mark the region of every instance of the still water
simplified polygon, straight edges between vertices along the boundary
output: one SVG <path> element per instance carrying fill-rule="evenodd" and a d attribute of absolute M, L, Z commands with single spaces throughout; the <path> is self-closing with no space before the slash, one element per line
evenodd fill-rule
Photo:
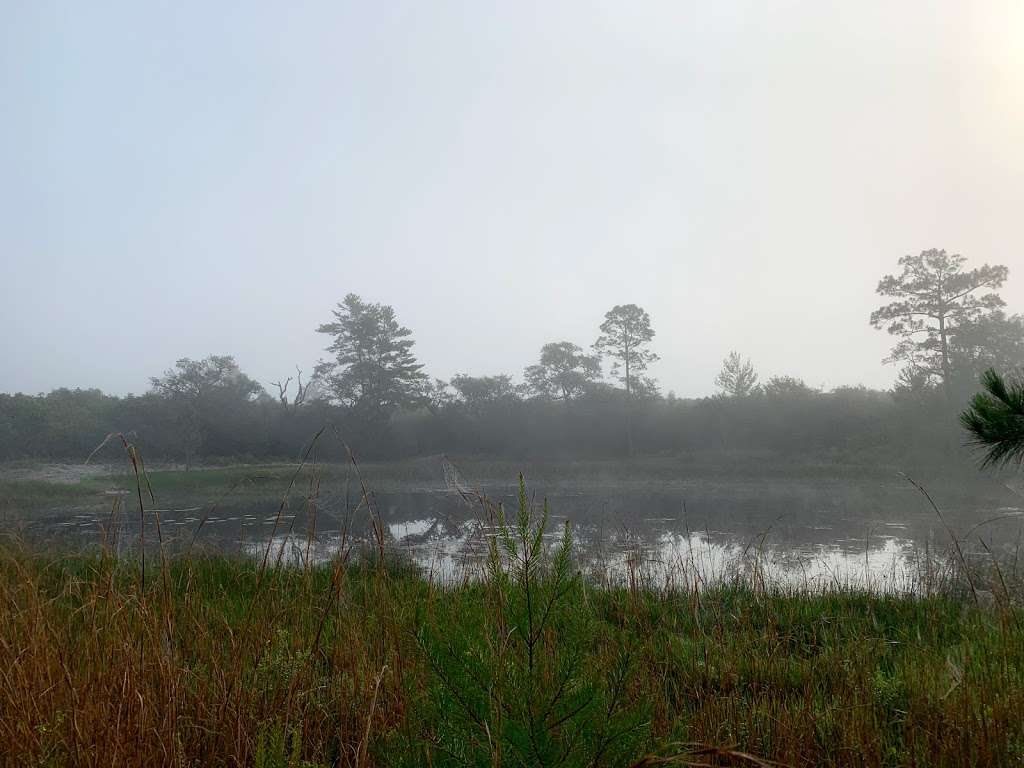
<path fill-rule="evenodd" d="M 739 578 L 766 586 L 818 590 L 837 586 L 863 588 L 883 593 L 923 590 L 941 569 L 954 533 L 975 557 L 995 556 L 1015 558 L 1024 522 L 1021 496 L 1004 487 L 937 487 L 933 493 L 942 511 L 942 518 L 916 490 L 904 482 L 798 481 L 779 480 L 689 484 L 684 486 L 585 489 L 561 486 L 535 490 L 531 497 L 538 518 L 545 498 L 549 504 L 547 542 L 557 543 L 568 521 L 578 570 L 597 582 L 617 584 L 641 583 L 670 588 L 698 589 L 709 584 Z M 447 583 L 480 577 L 496 530 L 493 511 L 449 487 L 375 494 L 369 504 L 323 488 L 313 505 L 293 503 L 279 513 L 274 499 L 211 508 L 163 503 L 158 511 L 165 545 L 178 549 L 232 551 L 294 565 L 322 563 L 340 555 L 383 550 L 411 559 L 431 579 Z M 125 554 L 136 546 L 139 528 L 138 514 L 127 511 L 112 523 L 109 514 L 71 512 L 49 516 L 35 528 L 85 540 L 105 539 Z M 517 506 L 515 489 L 505 486 L 486 489 L 486 496 L 514 519 Z M 155 542 L 154 516 L 148 517 L 146 542 Z"/>

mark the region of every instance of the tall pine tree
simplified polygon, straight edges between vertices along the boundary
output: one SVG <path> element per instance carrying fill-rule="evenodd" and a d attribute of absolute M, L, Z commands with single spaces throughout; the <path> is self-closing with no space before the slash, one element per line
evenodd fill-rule
<path fill-rule="evenodd" d="M 371 418 L 385 416 L 398 407 L 416 405 L 423 402 L 428 379 L 412 351 L 411 331 L 399 323 L 391 306 L 363 301 L 358 295 L 349 293 L 334 311 L 334 321 L 320 325 L 316 332 L 332 335 L 333 340 L 326 350 L 334 355 L 334 360 L 321 362 L 317 367 L 316 374 L 333 399 Z"/>

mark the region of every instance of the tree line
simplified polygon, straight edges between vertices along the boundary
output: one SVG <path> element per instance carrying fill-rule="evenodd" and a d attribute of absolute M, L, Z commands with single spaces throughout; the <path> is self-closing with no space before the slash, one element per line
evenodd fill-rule
<path fill-rule="evenodd" d="M 393 458 L 444 452 L 518 456 L 568 455 L 601 457 L 708 450 L 757 450 L 842 457 L 929 452 L 954 443 L 959 410 L 977 387 L 978 377 L 989 368 L 1012 373 L 1024 366 L 1024 317 L 1007 314 L 998 291 L 1009 275 L 1006 266 L 969 267 L 963 256 L 933 249 L 899 259 L 900 273 L 882 277 L 876 292 L 890 301 L 871 314 L 870 323 L 897 340 L 886 362 L 901 365 L 896 385 L 887 392 L 844 386 L 825 392 L 789 375 L 774 375 L 762 381 L 750 360 L 729 352 L 715 381 L 717 395 L 695 399 L 663 394 L 648 367 L 659 358 L 652 348 L 655 332 L 649 314 L 634 303 L 610 308 L 589 349 L 567 339 L 545 343 L 518 383 L 507 373 L 479 376 L 459 374 L 446 381 L 429 377 L 415 354 L 412 331 L 401 324 L 393 308 L 349 293 L 316 331 L 327 338 L 327 357 L 304 379 L 303 371 L 269 384 L 277 395 L 244 373 L 231 355 L 182 360 L 153 380 L 147 394 L 116 397 L 93 390 L 60 389 L 44 395 L 0 395 L 0 458 L 35 457 L 74 458 L 85 456 L 111 431 L 130 433 L 147 456 L 192 464 L 198 457 L 293 457 L 326 422 L 364 457 Z"/>

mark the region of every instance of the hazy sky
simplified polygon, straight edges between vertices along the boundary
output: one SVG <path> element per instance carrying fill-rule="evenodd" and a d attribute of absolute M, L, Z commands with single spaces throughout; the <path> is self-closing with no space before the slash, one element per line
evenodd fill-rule
<path fill-rule="evenodd" d="M 65 385 L 138 392 L 177 358 L 233 353 L 244 370 L 263 383 L 313 365 L 328 341 L 313 331 L 347 292 L 394 305 L 430 375 L 520 373 L 546 341 L 567 339 L 589 347 L 605 312 L 615 303 L 639 303 L 651 314 L 661 361 L 652 370 L 666 392 L 709 394 L 721 360 L 731 348 L 750 356 L 762 375 L 792 373 L 815 385 L 890 385 L 896 371 L 879 363 L 892 342 L 867 324 L 877 281 L 904 254 L 936 246 L 1011 268 L 1004 294 L 1011 311 L 1024 311 L 1024 8 L 1020 2 L 822 2 L 423 2 L 31 2 L 0 3 L 0 391 L 42 391 Z"/>

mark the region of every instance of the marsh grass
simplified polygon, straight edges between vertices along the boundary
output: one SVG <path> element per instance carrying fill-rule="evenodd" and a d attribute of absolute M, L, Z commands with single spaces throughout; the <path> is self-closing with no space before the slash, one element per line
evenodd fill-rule
<path fill-rule="evenodd" d="M 343 570 L 275 568 L 261 579 L 258 562 L 204 556 L 167 563 L 168 601 L 158 565 L 143 592 L 136 564 L 100 557 L 49 557 L 8 547 L 0 569 L 0 751 L 7 765 L 621 765 L 649 754 L 672 755 L 676 744 L 710 744 L 793 765 L 1014 765 L 1024 757 L 1024 638 L 1015 620 L 947 598 L 881 597 L 858 593 L 766 594 L 738 585 L 691 593 L 592 588 L 572 575 L 536 572 L 529 590 L 515 578 L 442 588 L 424 581 L 414 570 L 365 560 Z M 745 764 L 725 751 L 692 759 L 710 764 Z"/>
<path fill-rule="evenodd" d="M 138 559 L 117 557 L 109 546 L 90 553 L 48 552 L 12 541 L 0 546 L 0 757 L 5 765 L 443 766 L 794 765 L 1020 765 L 1024 758 L 1024 648 L 1020 605 L 1005 578 L 1004 597 L 987 606 L 972 597 L 981 582 L 976 572 L 966 590 L 954 572 L 922 596 L 871 593 L 840 587 L 815 592 L 771 587 L 751 573 L 712 583 L 630 581 L 599 586 L 576 571 L 568 528 L 550 544 L 546 506 L 533 504 L 521 482 L 517 509 L 509 511 L 471 494 L 492 527 L 485 578 L 437 584 L 385 550 L 382 536 L 363 558 L 344 543 L 329 563 L 290 565 L 268 547 L 262 557 L 244 558 L 189 552 L 168 556 L 153 538 L 145 578 Z M 313 449 L 302 460 L 313 471 L 286 479 L 280 510 L 301 491 L 313 522 L 319 485 Z M 375 520 L 373 497 L 353 460 L 358 505 Z M 139 471 L 135 509 L 113 510 L 147 518 L 145 472 Z"/>

